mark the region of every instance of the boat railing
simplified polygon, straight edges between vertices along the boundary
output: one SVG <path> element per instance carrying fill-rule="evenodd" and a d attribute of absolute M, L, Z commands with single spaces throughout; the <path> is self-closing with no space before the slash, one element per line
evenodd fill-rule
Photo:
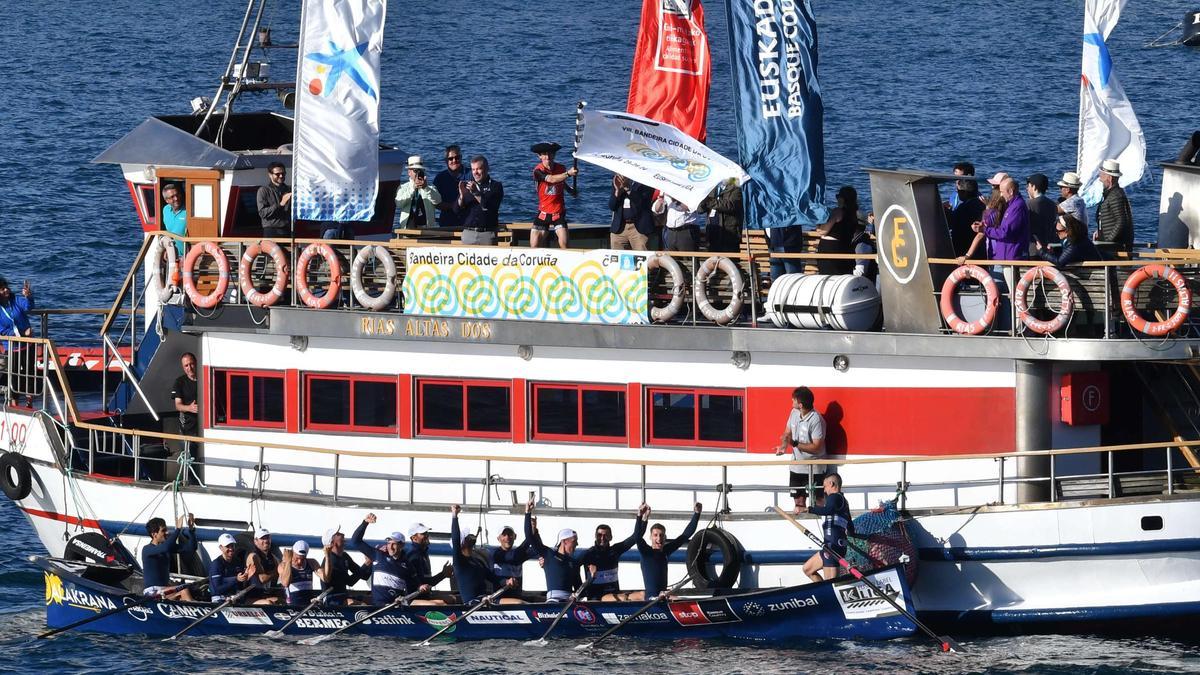
<path fill-rule="evenodd" d="M 126 381 L 136 388 L 141 396 L 145 398 L 137 382 L 137 377 L 131 371 L 130 364 L 136 362 L 139 339 L 137 331 L 137 322 L 140 316 L 144 316 L 143 301 L 148 289 L 144 285 L 140 290 L 136 279 L 143 269 L 143 263 L 154 239 L 146 236 L 107 313 L 99 331 L 103 363 L 117 362 Z M 108 378 L 101 378 L 101 399 L 106 405 L 109 400 Z M 129 359 L 127 362 L 121 352 L 121 346 L 127 344 Z"/>

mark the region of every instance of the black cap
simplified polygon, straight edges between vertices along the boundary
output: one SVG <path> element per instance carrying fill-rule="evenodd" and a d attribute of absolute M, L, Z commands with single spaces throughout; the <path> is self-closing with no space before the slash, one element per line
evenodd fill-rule
<path fill-rule="evenodd" d="M 541 142 L 531 146 L 532 152 L 536 154 L 555 154 L 561 149 L 561 145 L 551 142 Z"/>
<path fill-rule="evenodd" d="M 1047 176 L 1041 173 L 1035 173 L 1028 176 L 1026 180 L 1027 184 L 1032 185 L 1040 192 L 1047 192 L 1049 183 Z"/>
<path fill-rule="evenodd" d="M 0 288 L 8 288 L 9 284 L 7 278 L 3 276 L 0 276 Z"/>

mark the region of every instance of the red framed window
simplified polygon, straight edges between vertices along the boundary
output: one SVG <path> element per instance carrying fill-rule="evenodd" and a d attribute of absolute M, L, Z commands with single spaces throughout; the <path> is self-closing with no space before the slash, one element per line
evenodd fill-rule
<path fill-rule="evenodd" d="M 532 438 L 536 440 L 623 443 L 627 441 L 627 415 L 625 387 L 620 385 L 557 383 L 536 383 L 532 385 Z"/>
<path fill-rule="evenodd" d="M 398 388 L 396 378 L 373 376 L 323 373 L 319 374 L 306 374 L 303 379 L 304 403 L 304 429 L 309 430 L 356 431 L 371 433 L 395 433 L 398 429 Z"/>
<path fill-rule="evenodd" d="M 649 441 L 651 445 L 692 446 L 734 448 L 745 447 L 744 394 L 735 390 L 681 388 L 647 388 L 647 406 L 649 413 Z"/>
<path fill-rule="evenodd" d="M 420 378 L 417 382 L 417 406 L 418 416 L 417 433 L 423 435 L 450 436 L 508 439 L 512 438 L 511 419 L 512 402 L 511 383 L 499 381 L 430 379 Z"/>
<path fill-rule="evenodd" d="M 214 424 L 221 425 L 263 428 L 285 428 L 284 372 L 214 369 L 212 374 L 211 401 Z"/>

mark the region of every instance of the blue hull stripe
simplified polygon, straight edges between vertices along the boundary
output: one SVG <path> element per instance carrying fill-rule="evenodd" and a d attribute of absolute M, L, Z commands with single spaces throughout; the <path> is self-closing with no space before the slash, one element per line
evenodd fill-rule
<path fill-rule="evenodd" d="M 1136 619 L 1159 619 L 1191 617 L 1200 617 L 1200 602 L 1183 602 L 1179 603 L 1156 603 L 1140 605 L 1069 608 L 1048 608 L 1028 610 L 973 610 L 960 612 L 950 611 L 918 611 L 919 618 L 942 625 L 963 624 L 974 626 L 1007 626 L 1023 624 L 1041 624 L 1124 621 Z"/>

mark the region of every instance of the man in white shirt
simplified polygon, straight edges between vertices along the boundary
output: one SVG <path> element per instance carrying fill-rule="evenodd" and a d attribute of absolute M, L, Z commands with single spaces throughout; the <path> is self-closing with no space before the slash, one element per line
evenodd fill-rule
<path fill-rule="evenodd" d="M 792 391 L 793 406 L 776 455 L 783 455 L 790 450 L 795 461 L 819 459 L 825 455 L 825 421 L 813 407 L 815 398 L 809 387 L 801 386 Z M 789 487 L 795 488 L 792 493 L 796 514 L 802 514 L 807 507 L 808 490 L 812 482 L 819 483 L 824 472 L 824 465 L 792 464 L 790 468 Z M 820 487 L 814 487 L 814 503 L 823 493 Z"/>
<path fill-rule="evenodd" d="M 706 221 L 706 211 L 692 211 L 682 203 L 664 194 L 656 199 L 651 206 L 652 212 L 656 214 L 666 214 L 663 236 L 663 251 L 680 251 L 687 252 L 699 250 L 699 227 Z"/>

